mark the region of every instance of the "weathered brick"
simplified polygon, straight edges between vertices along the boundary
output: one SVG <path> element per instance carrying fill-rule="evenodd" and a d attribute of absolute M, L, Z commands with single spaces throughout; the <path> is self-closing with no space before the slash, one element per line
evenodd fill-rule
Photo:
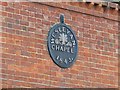
<path fill-rule="evenodd" d="M 24 26 L 21 28 L 25 31 L 27 31 L 27 27 L 25 26 Z"/>
<path fill-rule="evenodd" d="M 8 12 L 14 13 L 14 9 L 9 7 L 5 7 L 7 8 L 5 10 Z"/>
<path fill-rule="evenodd" d="M 10 23 L 9 22 L 7 26 L 10 28 L 12 28 L 12 24 Z"/>

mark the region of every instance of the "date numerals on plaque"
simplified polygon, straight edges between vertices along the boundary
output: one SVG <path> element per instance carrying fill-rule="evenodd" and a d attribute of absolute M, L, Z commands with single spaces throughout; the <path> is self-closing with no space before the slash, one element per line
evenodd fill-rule
<path fill-rule="evenodd" d="M 60 63 L 64 63 L 67 64 L 72 62 L 73 60 L 73 58 L 63 59 L 59 56 L 56 57 L 56 58 Z"/>

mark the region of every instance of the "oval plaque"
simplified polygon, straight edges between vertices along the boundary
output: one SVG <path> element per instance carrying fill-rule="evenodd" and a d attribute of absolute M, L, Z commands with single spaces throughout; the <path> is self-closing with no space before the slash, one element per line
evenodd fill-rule
<path fill-rule="evenodd" d="M 76 37 L 72 29 L 64 23 L 64 17 L 62 14 L 60 17 L 60 22 L 59 24 L 55 24 L 51 29 L 50 27 L 50 30 L 48 34 L 48 50 L 51 57 L 55 64 L 57 64 L 59 67 L 64 68 L 68 68 L 73 65 L 74 61 L 75 62 L 78 50 L 78 45 Z"/>

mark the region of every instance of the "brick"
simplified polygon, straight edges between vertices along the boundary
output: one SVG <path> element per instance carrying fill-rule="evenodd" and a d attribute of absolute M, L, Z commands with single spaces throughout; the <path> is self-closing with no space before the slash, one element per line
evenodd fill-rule
<path fill-rule="evenodd" d="M 20 11 L 20 14 L 28 16 L 29 14 L 29 12 L 25 11 Z"/>
<path fill-rule="evenodd" d="M 8 12 L 14 13 L 14 9 L 9 7 L 5 7 L 7 8 L 5 10 Z"/>
<path fill-rule="evenodd" d="M 7 16 L 7 12 L 2 12 L 2 16 Z"/>
<path fill-rule="evenodd" d="M 16 19 L 22 19 L 22 16 L 18 14 L 13 14 L 13 18 Z"/>
<path fill-rule="evenodd" d="M 8 3 L 6 2 L 2 2 L 3 7 L 4 6 L 8 6 Z"/>
<path fill-rule="evenodd" d="M 19 3 L 19 2 L 15 2 L 17 3 L 14 3 L 14 8 L 18 9 L 22 9 L 22 4 Z"/>
<path fill-rule="evenodd" d="M 22 25 L 29 26 L 29 22 L 24 21 L 20 21 L 21 26 Z"/>
<path fill-rule="evenodd" d="M 12 28 L 12 24 L 8 23 L 7 26 L 10 28 Z"/>
<path fill-rule="evenodd" d="M 15 23 L 18 24 L 21 22 L 19 20 L 15 20 Z"/>
<path fill-rule="evenodd" d="M 5 21 L 10 23 L 14 23 L 16 21 L 13 19 L 9 18 L 5 18 Z"/>
<path fill-rule="evenodd" d="M 42 20 L 43 16 L 42 14 L 35 14 L 36 19 L 37 18 L 41 18 Z"/>
<path fill-rule="evenodd" d="M 29 6 L 29 3 L 25 2 L 21 2 L 22 5 Z"/>
<path fill-rule="evenodd" d="M 36 18 L 28 17 L 28 21 L 32 22 L 36 22 Z"/>
<path fill-rule="evenodd" d="M 36 28 L 28 28 L 28 31 L 32 32 L 36 32 Z M 42 38 L 42 37 L 41 36 L 41 38 Z"/>
<path fill-rule="evenodd" d="M 21 26 L 16 24 L 14 24 L 12 25 L 14 29 L 18 29 L 16 31 L 21 29 Z"/>
<path fill-rule="evenodd" d="M 25 31 L 27 31 L 27 27 L 23 26 L 22 29 Z"/>
<path fill-rule="evenodd" d="M 11 18 L 13 17 L 13 13 L 8 13 L 8 17 Z"/>

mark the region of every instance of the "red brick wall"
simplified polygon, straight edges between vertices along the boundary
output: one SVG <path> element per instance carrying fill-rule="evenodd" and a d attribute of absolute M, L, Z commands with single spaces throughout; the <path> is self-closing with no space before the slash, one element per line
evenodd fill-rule
<path fill-rule="evenodd" d="M 93 6 L 92 4 L 80 3 L 46 3 L 18 2 L 11 2 L 5 3 L 7 2 L 1 2 L 0 4 L 2 8 L 1 13 L 2 17 L 0 22 L 2 25 L 0 33 L 1 42 L 2 68 L 1 72 L 2 78 L 2 88 L 29 87 L 36 88 L 34 87 L 39 87 L 39 88 L 43 87 L 47 88 L 48 87 L 66 87 L 95 88 L 99 87 L 100 88 L 118 88 L 118 16 L 118 11 L 114 9 L 107 9 L 100 6 Z M 76 34 L 78 42 L 78 54 L 77 59 L 73 66 L 67 69 L 62 69 L 55 65 L 49 55 L 47 48 L 47 38 L 48 32 L 51 26 L 59 21 L 59 14 L 62 13 L 65 15 L 65 22 L 68 26 L 69 24 Z"/>

